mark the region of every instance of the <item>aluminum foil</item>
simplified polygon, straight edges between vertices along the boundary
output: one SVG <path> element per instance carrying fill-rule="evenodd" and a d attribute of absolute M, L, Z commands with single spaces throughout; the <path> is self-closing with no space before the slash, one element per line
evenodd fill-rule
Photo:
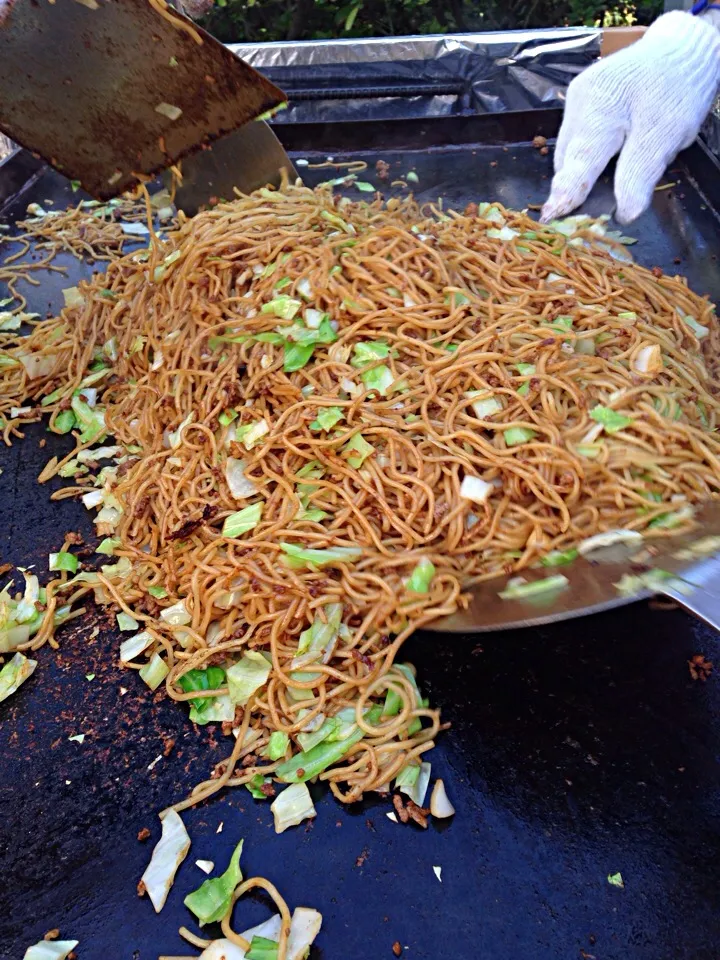
<path fill-rule="evenodd" d="M 290 107 L 276 116 L 276 123 L 429 117 L 558 107 L 562 104 L 566 87 L 573 78 L 600 55 L 601 30 L 591 28 L 562 28 L 473 34 L 259 44 L 230 44 L 232 50 L 287 91 Z"/>
<path fill-rule="evenodd" d="M 701 136 L 715 156 L 720 158 L 720 96 L 715 101 L 711 110 L 701 130 Z"/>

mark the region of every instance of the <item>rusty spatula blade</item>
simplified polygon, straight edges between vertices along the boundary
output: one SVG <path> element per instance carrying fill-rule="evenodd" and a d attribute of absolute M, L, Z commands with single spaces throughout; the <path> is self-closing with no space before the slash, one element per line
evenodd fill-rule
<path fill-rule="evenodd" d="M 282 92 L 191 21 L 170 9 L 167 19 L 145 0 L 7 0 L 0 7 L 0 127 L 12 140 L 36 152 L 98 199 L 109 199 L 136 185 L 140 176 L 152 176 L 188 154 L 277 107 L 285 99 Z M 269 155 L 265 176 L 269 182 L 277 178 L 278 154 Z M 240 169 L 233 179 L 240 189 L 245 189 Z"/>
<path fill-rule="evenodd" d="M 234 199 L 234 189 L 247 194 L 265 185 L 280 186 L 283 170 L 292 181 L 297 175 L 284 149 L 268 124 L 260 120 L 245 125 L 214 143 L 211 149 L 198 151 L 182 162 L 182 182 L 177 186 L 174 199 L 176 206 L 190 216 L 195 215 L 201 207 L 222 200 Z M 165 178 L 168 188 L 172 187 L 171 176 L 167 171 Z"/>

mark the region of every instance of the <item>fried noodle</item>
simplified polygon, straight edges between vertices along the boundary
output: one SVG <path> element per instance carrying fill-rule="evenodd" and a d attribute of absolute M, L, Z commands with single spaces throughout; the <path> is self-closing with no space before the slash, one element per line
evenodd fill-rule
<path fill-rule="evenodd" d="M 264 654 L 271 666 L 267 680 L 235 711 L 233 750 L 176 810 L 194 804 L 222 788 L 276 775 L 299 750 L 297 737 L 350 709 L 361 736 L 318 774 L 347 803 L 387 784 L 434 745 L 441 717 L 420 697 L 413 674 L 396 663 L 402 643 L 414 630 L 458 609 L 469 586 L 534 564 L 599 532 L 625 527 L 655 538 L 688 529 L 692 506 L 719 494 L 720 482 L 716 369 L 720 338 L 711 303 L 690 291 L 684 281 L 622 261 L 589 230 L 569 237 L 497 205 L 455 213 L 420 206 L 411 199 L 355 203 L 333 197 L 330 189 L 263 190 L 199 214 L 142 252 L 113 255 L 105 274 L 79 286 L 82 302 L 35 326 L 29 336 L 3 335 L 1 404 L 6 442 L 43 411 L 54 430 L 90 371 L 106 371 L 95 384 L 107 434 L 122 451 L 99 478 L 104 500 L 97 533 L 117 539 L 114 570 L 50 581 L 44 623 L 23 648 L 34 650 L 52 637 L 55 606 L 75 603 L 89 591 L 132 616 L 151 637 L 142 659 L 159 655 L 167 666 L 166 690 L 174 700 L 193 701 L 199 693 L 183 688 L 182 677 L 215 664 L 227 668 L 250 650 Z M 257 505 L 256 524 L 233 536 L 222 529 L 239 510 Z M 59 498 L 96 490 L 94 475 L 79 468 Z M 100 439 L 96 433 L 42 475 L 61 474 Z M 467 476 L 483 480 L 490 492 L 480 504 L 459 496 Z M 290 735 L 285 757 L 268 763 L 267 744 L 276 730 Z M 331 635 L 322 647 L 308 650 L 302 637 L 315 621 Z M 424 591 L 407 587 L 419 563 L 434 567 Z M 598 407 L 618 414 L 620 426 L 597 421 Z M 40 373 L 28 374 L 27 356 L 44 358 Z M 159 615 L 181 601 L 185 617 Z M 227 700 L 228 685 L 201 694 Z M 31 401 L 30 413 L 12 416 L 12 408 Z M 338 551 L 335 555 L 297 555 L 297 550 Z M 341 605 L 339 628 L 328 622 Z"/>

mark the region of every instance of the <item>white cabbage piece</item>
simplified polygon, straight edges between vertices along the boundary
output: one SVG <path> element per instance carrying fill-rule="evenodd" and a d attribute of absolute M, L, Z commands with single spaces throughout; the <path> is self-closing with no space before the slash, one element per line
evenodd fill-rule
<path fill-rule="evenodd" d="M 59 941 L 61 940 L 49 941 L 44 940 L 27 948 L 24 956 L 24 960 L 65 960 L 68 956 L 78 945 L 79 941 L 75 940 Z"/>
<path fill-rule="evenodd" d="M 162 835 L 152 854 L 150 862 L 141 879 L 157 913 L 161 912 L 174 881 L 176 871 L 185 858 L 191 846 L 191 841 L 183 822 L 178 813 L 170 809 L 162 819 Z"/>
<path fill-rule="evenodd" d="M 305 960 L 310 947 L 319 933 L 322 923 L 322 914 L 311 908 L 299 907 L 293 912 L 286 956 L 287 960 Z M 227 939 L 221 939 L 212 942 L 201 954 L 198 960 L 244 960 L 246 952 Z M 278 942 L 281 928 L 281 919 L 279 915 L 275 915 L 261 924 L 242 932 L 241 936 L 250 942 L 255 936 Z"/>
<path fill-rule="evenodd" d="M 12 659 L 0 669 L 0 701 L 4 700 L 16 692 L 23 682 L 31 676 L 37 666 L 37 661 L 28 658 L 20 652 L 16 652 Z"/>
<path fill-rule="evenodd" d="M 280 834 L 290 827 L 300 824 L 303 820 L 315 817 L 316 811 L 306 783 L 294 783 L 282 791 L 276 798 L 270 807 L 274 817 L 275 833 Z"/>

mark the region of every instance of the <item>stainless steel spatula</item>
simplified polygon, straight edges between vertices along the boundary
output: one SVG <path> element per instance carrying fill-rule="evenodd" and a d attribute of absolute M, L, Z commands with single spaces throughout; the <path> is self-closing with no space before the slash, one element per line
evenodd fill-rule
<path fill-rule="evenodd" d="M 506 592 L 510 577 L 485 582 L 474 588 L 468 608 L 429 625 L 428 630 L 455 633 L 472 633 L 546 624 L 602 611 L 653 595 L 669 597 L 720 631 L 720 503 L 709 502 L 696 512 L 697 528 L 676 537 L 651 539 L 599 549 L 564 566 L 536 568 L 521 572 L 522 577 L 531 582 L 557 576 L 566 578 L 567 582 L 529 596 L 504 599 L 499 594 Z"/>

